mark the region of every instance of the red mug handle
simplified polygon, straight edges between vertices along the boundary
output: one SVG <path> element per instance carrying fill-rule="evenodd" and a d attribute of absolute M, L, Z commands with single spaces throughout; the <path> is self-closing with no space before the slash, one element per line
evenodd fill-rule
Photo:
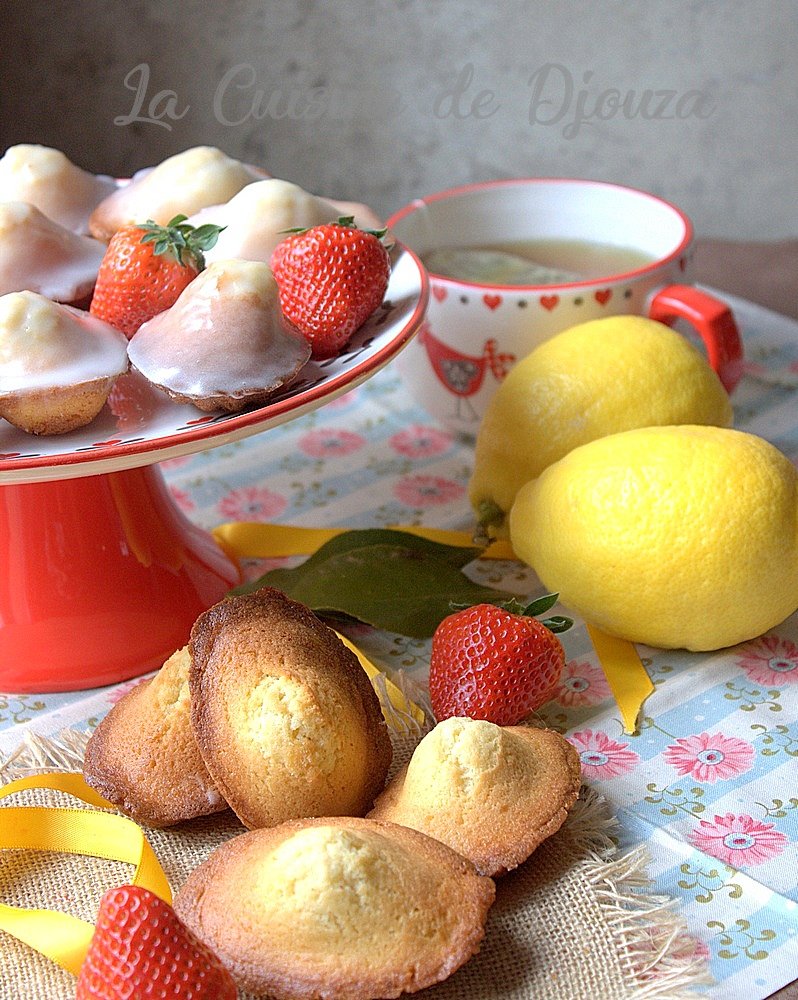
<path fill-rule="evenodd" d="M 713 296 L 694 287 L 685 285 L 671 285 L 662 288 L 654 294 L 649 303 L 649 316 L 653 319 L 671 325 L 678 319 L 685 319 L 694 327 L 705 345 L 709 362 L 718 375 L 726 390 L 730 393 L 742 376 L 743 349 L 740 334 L 732 313 L 727 305 Z"/>

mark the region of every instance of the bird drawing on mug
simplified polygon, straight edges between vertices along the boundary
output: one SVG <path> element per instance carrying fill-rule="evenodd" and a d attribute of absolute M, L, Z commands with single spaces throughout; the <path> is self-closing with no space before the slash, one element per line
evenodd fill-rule
<path fill-rule="evenodd" d="M 425 323 L 419 332 L 419 342 L 424 346 L 434 373 L 443 386 L 456 397 L 455 416 L 459 419 L 478 420 L 478 415 L 468 398 L 479 391 L 488 370 L 498 382 L 503 379 L 516 359 L 513 354 L 497 352 L 497 341 L 493 337 L 485 341 L 482 356 L 466 355 L 454 349 L 433 335 L 429 323 Z"/>

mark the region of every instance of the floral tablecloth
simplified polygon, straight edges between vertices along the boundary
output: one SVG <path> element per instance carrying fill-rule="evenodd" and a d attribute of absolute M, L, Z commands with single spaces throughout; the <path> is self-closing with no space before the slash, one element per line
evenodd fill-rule
<path fill-rule="evenodd" d="M 798 977 L 798 614 L 761 638 L 718 653 L 692 654 L 637 647 L 655 684 L 636 736 L 627 736 L 583 624 L 563 635 L 568 661 L 556 698 L 539 712 L 542 721 L 566 734 L 580 752 L 585 780 L 609 800 L 620 822 L 621 847 L 647 844 L 654 891 L 677 898 L 691 932 L 704 943 L 716 984 L 698 989 L 715 998 L 761 999 Z M 433 423 L 410 398 L 398 374 L 390 367 L 347 395 L 291 423 L 247 439 L 163 464 L 163 471 L 178 504 L 191 519 L 208 528 L 227 521 L 274 521 L 310 526 L 360 527 L 415 524 L 448 528 L 471 527 L 466 491 L 473 448 Z M 736 427 L 763 435 L 798 463 L 798 324 L 744 302 L 732 300 L 746 343 L 746 373 L 734 396 Z M 28 727 L 43 735 L 92 726 L 134 681 L 119 686 L 74 694 L 0 695 L 0 755 L 12 753 Z M 424 682 L 428 664 L 429 643 L 362 628 L 356 640 L 384 668 Z M 484 560 L 468 569 L 476 579 L 531 596 L 541 591 L 534 574 L 518 563 Z"/>

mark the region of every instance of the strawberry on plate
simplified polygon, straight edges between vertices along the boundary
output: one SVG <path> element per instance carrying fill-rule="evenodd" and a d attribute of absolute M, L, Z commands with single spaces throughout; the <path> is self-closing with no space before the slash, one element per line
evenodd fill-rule
<path fill-rule="evenodd" d="M 222 227 L 208 224 L 196 228 L 186 223 L 186 215 L 177 215 L 165 226 L 157 225 L 151 220 L 143 224 L 126 226 L 116 232 L 109 243 L 100 267 L 89 311 L 97 317 L 114 326 L 130 338 L 142 324 L 172 305 L 186 286 L 205 268 L 204 251 L 213 248 Z"/>
<path fill-rule="evenodd" d="M 332 357 L 340 352 L 353 334 L 382 303 L 390 277 L 390 262 L 388 252 L 381 240 L 386 230 L 366 230 L 355 227 L 353 217 L 346 216 L 333 223 L 319 225 L 308 229 L 289 230 L 289 234 L 273 251 L 270 262 L 279 290 L 280 303 L 284 315 L 309 341 L 314 359 Z"/>
<path fill-rule="evenodd" d="M 95 931 L 78 978 L 76 1000 L 167 1000 L 236 1000 L 237 990 L 231 975 L 216 957 L 179 919 L 172 908 L 152 892 L 139 886 L 124 885 L 105 892 L 101 900 Z"/>
<path fill-rule="evenodd" d="M 501 726 L 515 725 L 552 697 L 565 664 L 564 650 L 554 631 L 563 631 L 573 623 L 568 618 L 556 617 L 544 622 L 531 616 L 549 609 L 555 602 L 558 595 L 548 595 L 518 613 L 492 604 L 479 604 L 453 613 L 441 622 L 433 635 L 429 679 L 429 688 L 432 708 L 437 721 L 454 716 L 485 720 Z"/>

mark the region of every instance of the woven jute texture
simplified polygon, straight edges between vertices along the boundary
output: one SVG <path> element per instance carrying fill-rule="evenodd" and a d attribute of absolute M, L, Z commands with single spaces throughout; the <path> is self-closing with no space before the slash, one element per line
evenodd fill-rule
<path fill-rule="evenodd" d="M 498 881 L 497 899 L 491 911 L 482 950 L 447 981 L 416 996 L 438 1000 L 634 1000 L 652 997 L 674 1000 L 697 996 L 692 987 L 705 980 L 702 962 L 669 901 L 647 895 L 643 853 L 619 856 L 611 840 L 612 822 L 601 800 L 585 789 L 564 827 L 544 844 L 522 866 Z M 129 880 L 133 869 L 128 865 L 85 857 L 21 851 L 0 851 L 0 901 L 14 905 L 62 910 L 93 922 L 104 889 Z M 219 845 L 244 830 L 230 812 L 165 829 L 144 831 L 175 892 L 193 869 Z M 11 936 L 0 932 L 0 1000 L 73 1000 L 76 979 Z M 1 805 L 77 805 L 72 797 L 47 789 L 29 789 L 4 799 Z M 409 755 L 407 742 L 397 748 L 397 765 Z"/>

